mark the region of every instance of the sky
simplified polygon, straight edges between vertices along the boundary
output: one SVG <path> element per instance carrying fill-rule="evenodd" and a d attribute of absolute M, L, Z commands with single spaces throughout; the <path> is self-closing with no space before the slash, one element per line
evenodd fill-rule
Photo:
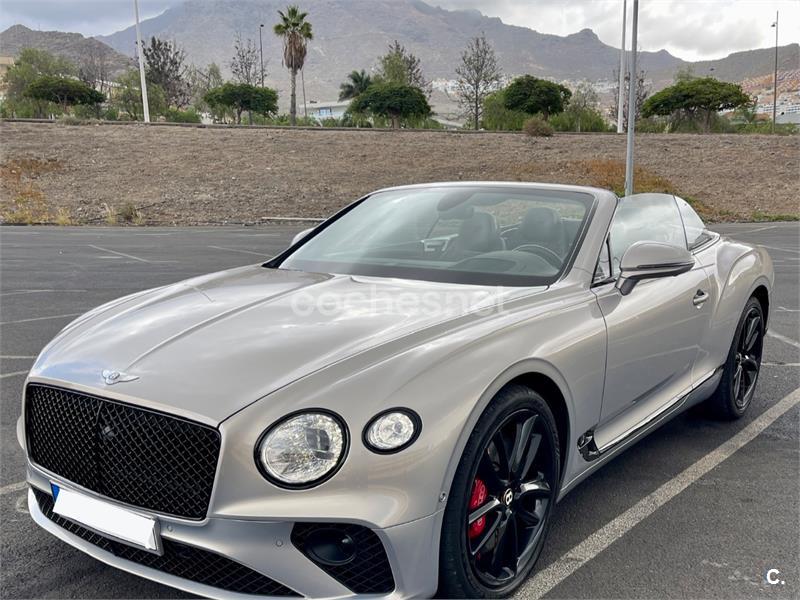
<path fill-rule="evenodd" d="M 776 11 L 780 11 L 779 41 L 781 45 L 800 41 L 800 0 L 640 0 L 639 45 L 642 50 L 667 50 L 674 55 L 690 61 L 720 58 L 737 51 L 773 46 L 775 42 L 775 29 L 771 27 Z M 540 32 L 565 35 L 587 28 L 592 28 L 605 43 L 619 48 L 622 0 L 426 0 L 430 4 L 449 9 L 478 9 L 485 15 L 501 18 L 505 23 L 533 28 Z M 35 29 L 74 31 L 87 35 L 108 34 L 132 25 L 132 0 L 0 0 L 0 31 L 18 22 Z M 183 0 L 139 0 L 141 19 L 152 17 Z M 629 14 L 633 0 L 628 0 Z M 295 1 L 302 6 L 302 0 L 286 0 Z"/>

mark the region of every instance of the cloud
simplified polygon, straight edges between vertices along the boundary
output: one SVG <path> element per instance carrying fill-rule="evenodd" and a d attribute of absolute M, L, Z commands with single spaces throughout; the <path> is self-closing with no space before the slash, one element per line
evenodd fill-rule
<path fill-rule="evenodd" d="M 800 3 L 796 0 L 641 0 L 639 45 L 646 50 L 666 49 L 675 55 L 688 60 L 697 60 L 722 57 L 730 53 L 774 44 L 774 29 L 770 28 L 776 9 L 781 12 L 780 44 L 800 41 Z M 530 27 L 544 33 L 567 35 L 588 27 L 594 30 L 605 43 L 619 48 L 622 0 L 425 0 L 429 3 L 450 9 L 476 9 L 489 16 L 500 17 L 506 23 Z M 32 28 L 79 32 L 88 35 L 108 34 L 133 24 L 132 0 L 2 0 L 0 30 L 16 23 L 22 23 Z M 183 0 L 139 0 L 142 19 L 158 15 L 168 7 L 179 4 Z M 312 4 L 314 0 L 299 0 L 301 4 Z M 634 0 L 628 0 L 629 12 Z"/>
<path fill-rule="evenodd" d="M 770 26 L 775 19 L 776 10 L 780 11 L 780 44 L 786 44 L 800 41 L 800 3 L 795 0 L 641 0 L 639 19 L 639 47 L 645 50 L 659 50 L 663 48 L 686 60 L 700 60 L 723 57 L 733 52 L 760 47 L 768 47 L 774 44 L 774 30 Z M 489 16 L 499 17 L 506 23 L 527 26 L 544 33 L 566 35 L 589 27 L 606 43 L 615 47 L 620 46 L 622 0 L 429 0 L 445 8 L 453 9 L 466 8 L 477 9 Z M 630 41 L 630 16 L 633 0 L 628 0 L 629 23 L 627 36 Z"/>

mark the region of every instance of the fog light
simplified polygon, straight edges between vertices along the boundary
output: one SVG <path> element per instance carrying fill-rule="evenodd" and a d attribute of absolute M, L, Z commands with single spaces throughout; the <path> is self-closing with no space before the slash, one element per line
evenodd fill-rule
<path fill-rule="evenodd" d="M 354 540 L 348 535 L 339 530 L 331 528 L 321 528 L 312 532 L 305 541 L 305 549 L 314 561 L 325 565 L 336 566 L 347 564 L 355 558 L 356 548 Z"/>

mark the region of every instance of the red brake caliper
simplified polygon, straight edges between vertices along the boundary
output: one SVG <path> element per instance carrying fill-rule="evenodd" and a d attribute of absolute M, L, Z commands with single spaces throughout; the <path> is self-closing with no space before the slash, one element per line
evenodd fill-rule
<path fill-rule="evenodd" d="M 487 497 L 487 488 L 484 482 L 479 479 L 475 479 L 473 485 L 469 505 L 469 511 L 472 511 L 483 505 Z M 472 539 L 478 536 L 484 531 L 486 524 L 486 516 L 480 518 L 468 525 L 468 538 Z"/>

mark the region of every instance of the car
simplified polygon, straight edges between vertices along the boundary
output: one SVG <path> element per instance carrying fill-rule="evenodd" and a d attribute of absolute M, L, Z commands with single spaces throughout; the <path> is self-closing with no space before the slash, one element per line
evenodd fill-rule
<path fill-rule="evenodd" d="M 638 194 L 620 198 L 610 191 L 580 186 L 526 183 L 460 182 L 395 187 L 371 193 L 294 239 L 290 247 L 268 261 L 129 295 L 93 310 L 71 323 L 41 352 L 27 378 L 17 434 L 27 457 L 28 502 L 33 521 L 52 534 L 104 563 L 206 597 L 497 597 L 512 594 L 531 572 L 541 552 L 557 502 L 608 461 L 681 412 L 701 401 L 714 418 L 737 419 L 753 404 L 775 277 L 767 251 L 712 233 L 686 200 L 667 194 Z"/>

